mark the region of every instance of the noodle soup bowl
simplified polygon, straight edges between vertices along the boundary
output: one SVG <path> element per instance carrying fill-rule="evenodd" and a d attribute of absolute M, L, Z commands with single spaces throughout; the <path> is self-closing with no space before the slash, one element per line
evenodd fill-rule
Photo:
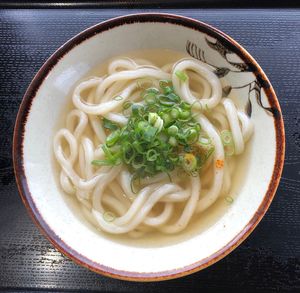
<path fill-rule="evenodd" d="M 242 46 L 222 32 L 204 23 L 180 16 L 167 14 L 137 14 L 112 19 L 89 28 L 77 35 L 62 46 L 50 57 L 37 73 L 25 94 L 17 117 L 14 134 L 13 152 L 15 173 L 21 197 L 34 221 L 55 247 L 77 263 L 98 273 L 115 278 L 139 281 L 157 281 L 180 277 L 200 270 L 216 262 L 231 252 L 250 234 L 266 212 L 273 198 L 279 182 L 283 166 L 285 143 L 283 121 L 279 104 L 274 91 L 266 75 L 254 59 Z M 53 154 L 53 137 L 63 113 L 70 102 L 70 94 L 79 80 L 86 76 L 96 64 L 100 64 L 116 55 L 125 55 L 128 51 L 157 48 L 176 50 L 210 65 L 222 82 L 223 96 L 231 97 L 239 108 L 243 109 L 251 118 L 254 124 L 254 133 L 249 143 L 242 179 L 236 180 L 239 187 L 229 198 L 229 202 L 221 214 L 202 227 L 195 225 L 181 235 L 170 236 L 169 241 L 160 244 L 158 240 L 144 240 L 144 245 L 139 245 L 139 240 L 124 241 L 100 232 L 87 222 L 80 213 L 76 200 L 64 195 L 58 184 L 56 166 Z"/>

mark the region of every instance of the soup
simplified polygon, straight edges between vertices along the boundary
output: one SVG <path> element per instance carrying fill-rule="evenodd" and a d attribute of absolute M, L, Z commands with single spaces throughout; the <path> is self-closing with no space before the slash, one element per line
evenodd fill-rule
<path fill-rule="evenodd" d="M 78 201 L 82 214 L 95 227 L 108 234 L 119 235 L 128 239 L 144 239 L 150 235 L 164 236 L 170 234 L 181 235 L 189 233 L 193 227 L 205 227 L 221 216 L 228 204 L 232 203 L 238 190 L 238 182 L 242 182 L 243 171 L 241 165 L 246 159 L 245 147 L 253 132 L 253 125 L 250 119 L 242 110 L 238 109 L 232 99 L 222 97 L 222 83 L 210 66 L 180 53 L 167 50 L 151 50 L 131 53 L 113 58 L 106 63 L 99 66 L 89 76 L 78 82 L 71 95 L 72 105 L 67 109 L 66 118 L 54 137 L 54 154 L 59 166 L 59 183 L 63 191 Z"/>

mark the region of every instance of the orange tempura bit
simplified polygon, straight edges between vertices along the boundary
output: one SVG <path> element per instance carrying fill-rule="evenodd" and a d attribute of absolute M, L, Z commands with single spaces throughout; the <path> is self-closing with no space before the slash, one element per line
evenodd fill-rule
<path fill-rule="evenodd" d="M 224 161 L 219 159 L 217 159 L 216 162 L 216 168 L 220 169 L 224 167 Z"/>

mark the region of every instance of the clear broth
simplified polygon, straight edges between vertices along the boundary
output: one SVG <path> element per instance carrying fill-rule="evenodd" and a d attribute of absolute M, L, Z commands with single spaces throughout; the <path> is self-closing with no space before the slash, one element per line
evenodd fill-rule
<path fill-rule="evenodd" d="M 90 223 L 84 216 L 81 210 L 80 205 L 76 198 L 65 193 L 60 187 L 59 178 L 60 168 L 53 155 L 53 168 L 58 186 L 65 201 L 76 217 L 90 229 L 96 233 L 101 237 L 126 245 L 141 247 L 160 247 L 175 244 L 189 239 L 207 230 L 221 219 L 229 209 L 230 205 L 234 204 L 234 200 L 238 196 L 247 174 L 247 167 L 251 150 L 251 139 L 246 145 L 245 151 L 242 155 L 235 158 L 236 165 L 232 179 L 232 183 L 230 191 L 228 195 L 233 199 L 233 203 L 228 203 L 224 196 L 219 197 L 215 203 L 202 213 L 193 216 L 187 227 L 179 233 L 175 234 L 164 234 L 158 231 L 154 231 L 146 234 L 140 238 L 131 238 L 126 234 L 114 235 L 104 232 Z M 148 60 L 160 67 L 166 64 L 174 62 L 182 58 L 190 56 L 183 53 L 166 49 L 153 49 L 149 50 L 145 50 L 133 51 L 120 56 L 115 56 L 112 60 L 118 57 L 143 58 Z M 63 110 L 54 130 L 55 133 L 59 128 L 64 127 L 67 114 L 73 107 L 71 96 L 76 84 L 74 86 L 69 94 L 66 98 L 68 101 L 66 106 Z M 94 68 L 80 80 L 93 76 L 103 76 L 107 71 L 107 67 L 110 61 L 98 65 Z"/>

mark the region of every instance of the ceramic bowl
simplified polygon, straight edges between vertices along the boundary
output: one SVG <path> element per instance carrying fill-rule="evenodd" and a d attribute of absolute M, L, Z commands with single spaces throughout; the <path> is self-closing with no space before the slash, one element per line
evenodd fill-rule
<path fill-rule="evenodd" d="M 142 281 L 152 281 L 176 278 L 203 269 L 221 259 L 233 250 L 250 234 L 266 212 L 273 198 L 280 179 L 284 158 L 285 143 L 283 119 L 276 95 L 266 75 L 251 55 L 240 45 L 226 34 L 202 22 L 181 16 L 168 14 L 135 14 L 109 20 L 98 24 L 82 32 L 67 42 L 52 55 L 37 73 L 25 94 L 18 114 L 15 127 L 13 151 L 15 174 L 22 199 L 32 217 L 41 230 L 56 248 L 79 264 L 104 275 L 122 279 Z M 206 229 L 195 230 L 188 238 L 167 245 L 157 246 L 139 246 L 125 244 L 103 236 L 84 222 L 66 200 L 58 186 L 53 169 L 52 142 L 55 128 L 63 109 L 68 103 L 67 97 L 76 82 L 89 72 L 93 67 L 116 55 L 125 54 L 129 51 L 153 48 L 162 48 L 180 51 L 202 61 L 214 65 L 216 74 L 222 79 L 224 96 L 234 95 L 238 107 L 244 108 L 255 124 L 255 133 L 251 140 L 247 170 L 243 183 L 235 200 L 222 215 Z"/>

